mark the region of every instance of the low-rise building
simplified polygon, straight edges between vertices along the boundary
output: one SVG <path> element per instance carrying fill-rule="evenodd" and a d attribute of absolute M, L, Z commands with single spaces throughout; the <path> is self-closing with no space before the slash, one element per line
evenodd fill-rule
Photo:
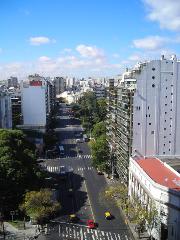
<path fill-rule="evenodd" d="M 179 229 L 180 223 L 180 175 L 178 172 L 180 169 L 180 159 L 175 158 L 167 159 L 161 159 L 153 157 L 143 158 L 138 158 L 135 156 L 130 158 L 129 173 L 129 196 L 132 201 L 136 198 L 141 204 L 143 206 L 150 211 L 153 204 L 157 210 L 158 214 L 154 220 L 154 224 L 151 232 L 153 239 L 160 240 L 158 239 L 179 240 L 180 238 L 180 233 Z"/>

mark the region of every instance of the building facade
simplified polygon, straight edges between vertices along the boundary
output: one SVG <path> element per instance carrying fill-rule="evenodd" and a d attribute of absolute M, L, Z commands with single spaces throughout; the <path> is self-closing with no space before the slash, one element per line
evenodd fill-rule
<path fill-rule="evenodd" d="M 180 117 L 180 109 L 179 105 L 180 101 L 180 63 L 174 55 L 169 61 L 162 56 L 162 60 L 155 60 L 139 64 L 134 70 L 134 76 L 137 81 L 137 89 L 134 95 L 133 128 L 133 151 L 140 156 L 172 156 L 170 155 L 176 156 L 180 155 L 180 149 L 179 145 L 180 139 L 180 127 L 179 123 Z"/>
<path fill-rule="evenodd" d="M 43 80 L 38 80 L 34 79 L 36 80 L 30 80 L 28 84 L 26 83 L 22 84 L 22 107 L 23 121 L 23 125 L 27 127 L 40 127 L 45 128 L 48 122 L 48 117 L 49 117 L 54 105 L 55 99 L 53 99 L 54 93 L 53 87 L 51 83 L 47 81 Z"/>
<path fill-rule="evenodd" d="M 0 88 L 0 128 L 4 128 L 11 129 L 12 127 L 12 112 L 11 99 L 9 93 L 5 90 Z"/>
<path fill-rule="evenodd" d="M 62 77 L 55 77 L 54 80 L 55 89 L 56 95 L 58 95 L 62 93 L 66 90 L 66 79 Z"/>

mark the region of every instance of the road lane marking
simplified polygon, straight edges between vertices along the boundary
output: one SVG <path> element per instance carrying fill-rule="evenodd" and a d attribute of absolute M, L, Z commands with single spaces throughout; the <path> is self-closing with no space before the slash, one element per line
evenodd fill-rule
<path fill-rule="evenodd" d="M 89 204 L 91 209 L 92 217 L 93 215 L 93 220 L 96 222 L 95 214 L 94 214 L 91 203 L 88 191 L 87 187 L 86 180 L 84 180 L 85 187 L 88 197 Z M 83 172 L 82 177 L 84 177 L 84 173 Z"/>

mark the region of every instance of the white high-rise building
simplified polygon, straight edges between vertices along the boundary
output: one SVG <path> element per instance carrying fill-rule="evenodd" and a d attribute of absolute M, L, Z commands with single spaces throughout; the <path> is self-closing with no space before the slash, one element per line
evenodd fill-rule
<path fill-rule="evenodd" d="M 30 80 L 28 84 L 23 82 L 22 87 L 22 107 L 23 121 L 23 125 L 27 127 L 38 127 L 45 128 L 46 125 L 48 120 L 48 117 L 52 109 L 53 105 L 53 100 L 54 92 L 51 85 L 53 85 L 48 81 L 42 80 L 38 80 L 34 79 L 36 80 Z"/>
<path fill-rule="evenodd" d="M 142 63 L 134 69 L 134 76 L 137 81 L 137 89 L 134 95 L 133 126 L 133 150 L 132 148 L 133 155 L 146 156 L 180 156 L 180 150 L 179 144 L 180 140 L 180 98 L 180 63 L 174 55 L 170 60 L 166 60 L 163 55 L 161 60 L 153 60 L 149 62 Z"/>

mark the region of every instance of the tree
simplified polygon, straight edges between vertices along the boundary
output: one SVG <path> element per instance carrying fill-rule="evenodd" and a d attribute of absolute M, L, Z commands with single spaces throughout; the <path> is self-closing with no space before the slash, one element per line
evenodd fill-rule
<path fill-rule="evenodd" d="M 98 114 L 100 121 L 105 121 L 107 113 L 107 106 L 106 99 L 104 98 L 102 98 L 97 101 Z"/>
<path fill-rule="evenodd" d="M 13 130 L 1 129 L 0 132 L 0 194 L 0 211 L 5 214 L 12 210 L 16 209 L 20 202 L 25 191 L 25 190 L 30 189 L 36 188 L 39 186 L 41 177 L 41 172 L 36 162 L 34 154 L 35 148 L 31 143 L 26 140 L 25 136 L 22 131 L 17 130 Z"/>
<path fill-rule="evenodd" d="M 93 137 L 96 139 L 101 136 L 106 134 L 106 127 L 105 122 L 101 121 L 103 122 L 99 122 L 94 125 L 92 133 Z"/>
<path fill-rule="evenodd" d="M 31 191 L 26 193 L 24 198 L 24 202 L 20 205 L 20 209 L 24 211 L 26 214 L 28 216 L 34 220 L 39 224 L 42 225 L 48 222 L 50 218 L 60 210 L 60 203 L 56 202 L 58 201 L 53 200 L 53 192 L 48 189 L 42 189 L 39 191 Z"/>
<path fill-rule="evenodd" d="M 98 168 L 100 166 L 104 165 L 105 168 L 106 166 L 106 164 L 109 158 L 109 149 L 108 144 L 106 140 L 106 137 L 103 135 L 100 137 L 95 141 L 91 141 L 90 143 L 92 155 L 94 168 L 95 167 Z"/>

